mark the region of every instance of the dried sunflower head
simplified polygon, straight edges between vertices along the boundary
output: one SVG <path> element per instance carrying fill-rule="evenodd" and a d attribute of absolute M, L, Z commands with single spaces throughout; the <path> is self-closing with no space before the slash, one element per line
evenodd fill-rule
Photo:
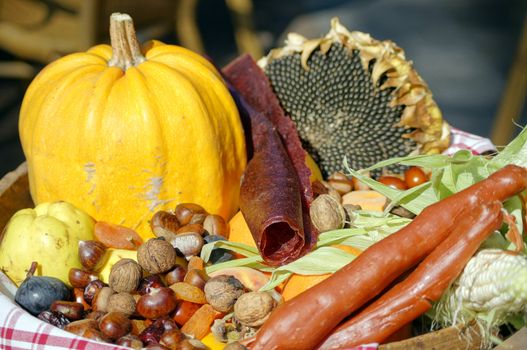
<path fill-rule="evenodd" d="M 326 177 L 335 172 L 343 170 L 343 160 L 346 156 L 352 168 L 361 169 L 392 157 L 426 153 L 439 153 L 448 147 L 450 131 L 448 124 L 444 121 L 427 85 L 406 59 L 403 50 L 390 41 L 379 41 L 364 33 L 347 31 L 335 17 L 331 23 L 331 30 L 324 38 L 309 40 L 297 34 L 290 33 L 284 47 L 273 50 L 259 61 L 283 107 L 295 122 L 304 147 L 313 157 Z M 395 171 L 403 170 L 394 166 L 388 170 Z"/>

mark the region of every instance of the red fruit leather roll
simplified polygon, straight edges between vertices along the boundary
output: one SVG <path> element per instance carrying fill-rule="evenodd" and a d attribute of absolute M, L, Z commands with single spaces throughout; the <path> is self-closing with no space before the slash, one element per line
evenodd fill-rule
<path fill-rule="evenodd" d="M 447 238 L 432 251 L 404 281 L 400 282 L 363 310 L 357 315 L 335 329 L 332 334 L 317 348 L 321 350 L 338 349 L 348 349 L 362 344 L 373 343 L 381 343 L 401 327 L 429 310 L 432 306 L 431 302 L 439 300 L 444 292 L 457 277 L 482 243 L 489 235 L 500 227 L 503 221 L 502 204 L 497 201 L 490 204 L 479 206 L 456 221 L 456 226 Z"/>
<path fill-rule="evenodd" d="M 253 154 L 247 165 L 241 184 L 240 195 L 240 208 L 262 257 L 268 265 L 281 265 L 295 260 L 310 250 L 316 240 L 317 232 L 312 225 L 309 215 L 309 204 L 312 198 L 312 192 L 309 180 L 310 171 L 305 164 L 305 152 L 302 148 L 292 121 L 284 115 L 266 77 L 261 70 L 249 56 L 245 56 L 231 64 L 222 71 L 236 101 L 250 137 Z M 293 158 L 302 161 L 295 168 Z M 282 129 L 283 135 L 278 132 Z M 258 99 L 255 95 L 261 95 Z M 249 103 L 247 99 L 254 103 Z"/>
<path fill-rule="evenodd" d="M 452 230 L 459 215 L 464 212 L 469 213 L 482 204 L 505 200 L 527 188 L 527 169 L 513 165 L 508 165 L 487 178 L 468 188 L 426 208 L 410 223 L 399 231 L 380 241 L 366 250 L 353 261 L 323 281 L 292 299 L 278 306 L 258 332 L 255 340 L 251 345 L 251 349 L 265 350 L 278 349 L 312 349 L 319 345 L 342 320 L 364 305 L 382 291 L 401 274 L 418 263 L 446 238 Z"/>
<path fill-rule="evenodd" d="M 263 71 L 252 58 L 249 54 L 238 57 L 221 71 L 229 82 L 252 108 L 255 111 L 263 114 L 272 124 L 276 129 L 279 134 L 300 181 L 303 198 L 307 205 L 311 203 L 313 198 L 313 194 L 309 178 L 311 173 L 305 162 L 306 153 L 302 146 L 296 127 L 292 119 L 285 115 L 278 99 L 273 91 L 269 80 Z M 259 145 L 254 145 L 255 149 Z"/>

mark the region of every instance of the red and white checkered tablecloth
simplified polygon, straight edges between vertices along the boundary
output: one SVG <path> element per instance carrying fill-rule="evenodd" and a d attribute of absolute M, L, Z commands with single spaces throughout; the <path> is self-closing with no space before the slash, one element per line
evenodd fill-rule
<path fill-rule="evenodd" d="M 126 348 L 109 344 L 105 344 L 79 337 L 43 322 L 27 313 L 16 305 L 12 300 L 0 292 L 0 350 L 20 350 L 24 349 L 45 350 L 62 350 L 67 349 L 90 350 L 118 350 Z M 460 130 L 452 127 L 451 140 L 451 145 L 444 153 L 450 155 L 461 149 L 469 149 L 474 155 L 496 150 L 494 146 L 490 140 Z M 356 348 L 358 350 L 372 350 L 377 349 L 377 344 L 369 344 Z"/>
<path fill-rule="evenodd" d="M 449 148 L 443 153 L 446 154 L 451 155 L 460 150 L 470 150 L 474 155 L 482 154 L 488 152 L 495 152 L 496 148 L 491 141 L 487 138 L 485 138 L 451 127 L 451 140 Z"/>
<path fill-rule="evenodd" d="M 90 350 L 119 350 L 128 348 L 107 344 L 105 344 L 82 338 L 53 326 L 34 317 L 17 306 L 6 296 L 0 293 L 0 350 L 24 350 L 28 349 L 37 350 L 62 350 L 67 349 Z"/>

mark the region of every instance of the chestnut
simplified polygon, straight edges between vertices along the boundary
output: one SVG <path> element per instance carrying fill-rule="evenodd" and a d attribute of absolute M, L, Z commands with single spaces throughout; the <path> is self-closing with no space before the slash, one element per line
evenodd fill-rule
<path fill-rule="evenodd" d="M 184 282 L 195 286 L 203 290 L 205 285 L 209 278 L 203 270 L 196 269 L 192 269 L 187 272 L 187 273 L 184 278 Z"/>
<path fill-rule="evenodd" d="M 200 234 L 196 233 L 186 233 L 182 234 L 179 234 L 170 242 L 174 248 L 175 248 L 187 259 L 195 255 L 199 255 L 204 244 L 204 239 Z"/>
<path fill-rule="evenodd" d="M 98 323 L 99 330 L 101 331 L 104 336 L 113 341 L 118 339 L 124 336 L 130 332 L 132 327 L 131 323 L 127 315 L 123 313 L 119 312 L 109 312 L 100 319 Z"/>
<path fill-rule="evenodd" d="M 64 330 L 77 335 L 82 336 L 83 336 L 87 329 L 96 330 L 98 330 L 98 323 L 96 320 L 92 319 L 81 319 L 83 320 L 78 320 L 70 323 L 65 326 Z"/>
<path fill-rule="evenodd" d="M 199 205 L 192 203 L 179 203 L 176 207 L 174 212 L 177 218 L 179 223 L 183 226 L 188 224 L 192 222 L 192 217 L 197 214 L 206 214 L 205 209 Z"/>
<path fill-rule="evenodd" d="M 97 280 L 92 281 L 85 287 L 84 292 L 84 298 L 85 302 L 91 305 L 94 298 L 98 291 L 107 285 L 103 282 L 102 281 L 97 279 Z"/>
<path fill-rule="evenodd" d="M 89 271 L 98 271 L 104 265 L 105 261 L 104 257 L 106 252 L 106 246 L 102 243 L 98 241 L 94 240 L 81 240 L 78 244 L 78 252 L 80 261 L 84 268 L 85 268 Z"/>
<path fill-rule="evenodd" d="M 98 276 L 89 272 L 83 270 L 78 268 L 70 268 L 68 275 L 68 279 L 71 285 L 75 288 L 84 288 L 91 282 L 98 279 Z"/>
<path fill-rule="evenodd" d="M 149 294 L 152 289 L 157 288 L 166 287 L 166 286 L 162 279 L 160 275 L 156 274 L 152 275 L 149 275 L 141 279 L 141 280 L 137 289 L 137 291 L 140 295 Z"/>
<path fill-rule="evenodd" d="M 178 282 L 183 282 L 184 278 L 187 273 L 187 269 L 179 264 L 175 264 L 177 265 L 170 271 L 165 275 L 165 281 L 167 285 L 171 285 Z"/>
<path fill-rule="evenodd" d="M 160 342 L 161 345 L 163 345 L 172 350 L 175 350 L 179 343 L 185 339 L 186 339 L 185 335 L 178 328 L 167 331 L 165 331 L 161 337 Z"/>
<path fill-rule="evenodd" d="M 143 344 L 139 337 L 129 334 L 120 338 L 115 341 L 115 344 L 118 345 L 135 349 L 136 350 L 140 350 L 143 348 Z"/>
<path fill-rule="evenodd" d="M 74 321 L 83 318 L 84 307 L 81 303 L 66 301 L 57 300 L 53 302 L 49 311 L 62 313 L 67 319 Z"/>
<path fill-rule="evenodd" d="M 137 303 L 137 312 L 142 316 L 148 319 L 155 319 L 167 315 L 175 309 L 177 302 L 175 293 L 172 289 L 165 287 L 154 288 L 147 294 L 141 296 Z"/>
<path fill-rule="evenodd" d="M 177 219 L 176 215 L 169 212 L 160 210 L 155 213 L 151 219 L 150 226 L 152 231 L 156 237 L 164 237 L 168 242 L 176 235 L 176 231 L 181 227 Z"/>
<path fill-rule="evenodd" d="M 194 233 L 203 236 L 205 232 L 205 231 L 204 227 L 200 224 L 190 224 L 183 226 L 176 231 L 177 235 Z"/>
<path fill-rule="evenodd" d="M 226 221 L 221 216 L 213 214 L 208 214 L 203 223 L 203 227 L 208 234 L 213 235 L 218 235 L 228 239 L 229 232 L 228 227 Z"/>

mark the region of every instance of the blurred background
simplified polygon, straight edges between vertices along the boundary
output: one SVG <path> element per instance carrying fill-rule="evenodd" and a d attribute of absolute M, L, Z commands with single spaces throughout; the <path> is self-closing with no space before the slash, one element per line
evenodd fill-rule
<path fill-rule="evenodd" d="M 445 118 L 451 125 L 469 132 L 490 138 L 498 145 L 505 145 L 527 120 L 527 113 L 523 107 L 527 88 L 527 0 L 286 0 L 10 0 L 0 0 L 0 176 L 13 169 L 24 160 L 18 137 L 17 125 L 19 109 L 25 90 L 32 79 L 46 64 L 67 53 L 85 50 L 96 43 L 108 43 L 109 15 L 113 12 L 127 12 L 134 18 L 140 41 L 156 38 L 166 42 L 186 46 L 211 58 L 221 67 L 243 52 L 249 52 L 257 59 L 273 47 L 282 45 L 287 32 L 297 32 L 307 37 L 319 37 L 328 32 L 331 17 L 338 16 L 347 29 L 368 32 L 376 39 L 393 41 L 405 50 L 407 56 L 430 87 Z"/>

